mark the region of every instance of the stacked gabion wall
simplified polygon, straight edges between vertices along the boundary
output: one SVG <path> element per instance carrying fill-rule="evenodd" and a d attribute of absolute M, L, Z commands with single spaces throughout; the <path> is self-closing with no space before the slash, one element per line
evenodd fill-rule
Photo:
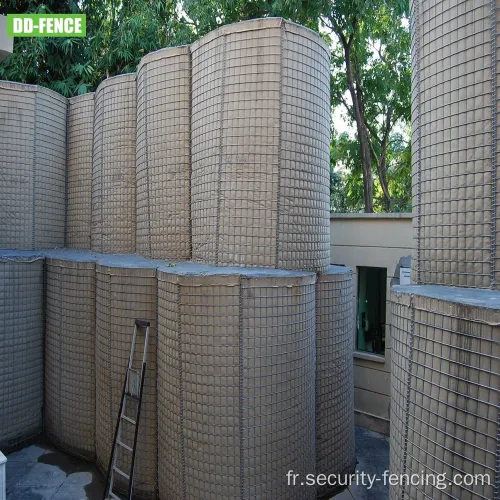
<path fill-rule="evenodd" d="M 96 462 L 101 471 L 107 472 L 136 318 L 152 322 L 135 468 L 134 494 L 147 498 L 316 498 L 315 487 L 287 485 L 286 473 L 346 472 L 354 467 L 351 314 L 352 273 L 348 269 L 329 268 L 329 150 L 330 146 L 329 49 L 316 33 L 281 19 L 261 19 L 223 27 L 188 47 L 167 48 L 143 57 L 136 74 L 121 75 L 102 81 L 95 93 L 66 100 L 41 89 L 8 83 L 0 85 L 0 113 L 4 113 L 6 145 L 0 153 L 9 161 L 4 189 L 5 213 L 0 240 L 19 249 L 68 246 L 100 253 L 71 250 L 42 252 L 46 258 L 45 399 L 45 431 L 53 443 L 71 453 Z M 41 429 L 41 404 L 35 431 L 23 423 L 15 429 L 15 443 Z M 127 473 L 130 469 L 130 456 L 121 452 L 116 465 Z M 122 441 L 131 445 L 135 428 L 125 425 Z M 150 258 L 181 260 L 194 259 L 208 264 L 155 261 Z M 31 287 L 30 294 L 40 302 L 45 289 Z M 115 485 L 125 490 L 126 484 L 115 477 Z M 21 324 L 23 336 L 33 327 Z M 14 397 L 6 388 L 4 400 Z M 0 316 L 9 318 L 7 306 Z M 60 188 L 61 199 L 52 193 Z"/>
<path fill-rule="evenodd" d="M 108 253 L 135 253 L 136 215 L 136 172 L 135 168 L 136 156 L 136 87 L 135 74 L 126 74 L 104 80 L 97 89 L 95 96 L 95 111 L 92 180 L 92 220 L 91 247 L 93 251 Z"/>
<path fill-rule="evenodd" d="M 42 87 L 0 81 L 0 161 L 2 176 L 0 187 L 0 248 L 19 249 L 36 249 L 62 247 L 65 242 L 66 194 L 66 125 L 67 99 L 56 93 Z"/>
<path fill-rule="evenodd" d="M 318 275 L 316 286 L 316 448 L 316 474 L 349 474 L 354 470 L 356 463 L 354 440 L 354 390 L 353 341 L 352 337 L 354 314 L 352 297 L 353 293 L 352 269 L 331 265 L 326 273 Z M 326 485 L 318 488 L 318 497 L 330 498 L 332 489 Z"/>
<path fill-rule="evenodd" d="M 91 231 L 92 215 L 91 211 L 92 181 L 93 132 L 94 124 L 94 93 L 90 93 L 80 96 L 68 99 L 68 118 L 67 141 L 68 148 L 67 183 L 67 244 L 68 248 L 91 249 Z"/>
<path fill-rule="evenodd" d="M 499 489 L 499 374 L 500 364 L 499 335 L 500 295 L 498 291 L 496 202 L 497 180 L 497 26 L 500 15 L 496 2 L 478 2 L 414 0 L 411 6 L 412 62 L 412 117 L 413 195 L 415 237 L 412 264 L 412 279 L 418 285 L 392 288 L 392 326 L 391 472 L 403 475 L 402 483 L 391 487 L 391 499 L 497 498 Z"/>
<path fill-rule="evenodd" d="M 497 477 L 500 368 L 500 298 L 497 292 L 485 290 L 465 290 L 458 293 L 455 288 L 432 286 L 401 286 L 394 289 L 392 295 L 392 393 L 391 416 L 391 465 L 393 473 L 415 475 L 446 474 L 446 488 L 440 491 L 432 482 L 414 481 L 392 487 L 391 498 L 430 498 L 437 499 L 458 498 L 493 499 Z M 463 483 L 452 484 L 457 473 L 462 479 L 464 474 L 483 474 L 488 476 L 484 484 L 479 480 L 469 485 L 466 477 Z"/>
<path fill-rule="evenodd" d="M 35 256 L 23 256 L 20 252 L 8 254 L 1 251 L 0 256 L 0 316 L 1 320 L 0 339 L 0 448 L 4 452 L 16 448 L 42 432 L 43 426 L 42 414 L 43 394 L 43 259 Z"/>
<path fill-rule="evenodd" d="M 96 426 L 95 397 L 95 258 L 81 253 L 74 252 L 46 259 L 46 295 L 45 358 L 45 430 L 49 438 L 60 448 L 85 459 L 95 459 L 95 430 Z"/>
<path fill-rule="evenodd" d="M 191 257 L 190 182 L 190 138 L 191 62 L 190 50 L 188 46 L 165 49 L 149 54 L 142 59 L 138 68 L 137 83 L 137 252 L 147 257 L 186 260 Z"/>
<path fill-rule="evenodd" d="M 221 27 L 192 45 L 192 238 L 194 260 L 222 266 L 246 266 L 324 271 L 330 262 L 329 190 L 330 98 L 329 88 L 330 72 L 329 50 L 317 35 L 302 27 L 277 19 L 262 19 Z"/>
<path fill-rule="evenodd" d="M 158 271 L 158 433 L 160 498 L 202 498 L 211 497 L 223 499 L 246 498 L 315 498 L 315 488 L 288 487 L 283 472 L 290 469 L 302 474 L 314 469 L 315 302 L 314 275 L 288 272 L 255 272 L 239 270 L 168 269 Z"/>
<path fill-rule="evenodd" d="M 497 176 L 496 141 L 496 54 L 493 50 L 494 34 L 500 15 L 489 1 L 465 2 L 454 0 L 413 0 L 411 16 L 412 50 L 412 139 L 414 242 L 412 265 L 412 279 L 417 284 L 435 284 L 498 289 L 499 276 L 497 266 L 496 180 Z"/>
<path fill-rule="evenodd" d="M 146 498 L 154 498 L 156 490 L 157 460 L 156 417 L 156 304 L 157 289 L 155 264 L 134 256 L 126 257 L 111 257 L 99 259 L 96 269 L 96 405 L 99 409 L 96 420 L 96 441 L 97 463 L 100 470 L 107 472 L 121 399 L 126 369 L 128 362 L 135 319 L 144 319 L 151 322 L 146 374 L 140 419 L 134 483 L 135 492 Z M 135 428 L 125 421 L 121 441 L 128 443 L 133 443 Z M 125 471 L 130 470 L 130 454 L 121 454 L 116 466 Z M 138 346 L 143 345 L 142 337 L 138 342 Z M 129 408 L 129 414 L 133 414 L 133 409 Z"/>

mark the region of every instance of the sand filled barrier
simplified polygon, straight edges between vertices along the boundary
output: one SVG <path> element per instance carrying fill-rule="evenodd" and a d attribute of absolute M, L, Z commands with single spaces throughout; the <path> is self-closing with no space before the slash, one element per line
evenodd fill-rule
<path fill-rule="evenodd" d="M 140 419 L 134 483 L 134 491 L 143 498 L 155 498 L 157 473 L 156 400 L 156 264 L 151 261 L 134 256 L 110 256 L 99 259 L 96 269 L 96 405 L 99 409 L 96 420 L 96 447 L 98 468 L 103 472 L 107 472 L 130 350 L 135 319 L 144 319 L 151 322 L 151 333 L 149 343 L 146 374 Z M 124 427 L 123 441 L 127 443 L 133 442 L 133 433 L 136 429 L 129 424 Z M 129 468 L 129 455 L 124 454 L 125 462 L 118 462 L 122 471 Z"/>
<path fill-rule="evenodd" d="M 209 268 L 187 265 L 159 268 L 158 275 L 158 465 L 160 498 L 226 498 L 315 498 L 315 488 L 287 487 L 283 471 L 291 469 L 302 474 L 315 468 L 314 438 L 315 278 L 313 274 L 281 271 Z"/>
<path fill-rule="evenodd" d="M 44 333 L 43 312 L 43 258 L 17 251 L 9 253 L 0 251 L 0 322 L 2 326 L 0 333 L 0 414 L 0 448 L 5 452 L 21 447 L 32 438 L 42 432 L 43 426 L 42 412 L 43 402 L 43 339 Z"/>
<path fill-rule="evenodd" d="M 499 8 L 486 2 L 465 3 L 419 0 L 412 2 L 411 19 L 412 49 L 412 178 L 414 225 L 414 239 L 412 265 L 412 280 L 418 284 L 435 284 L 498 289 L 500 275 L 498 243 L 497 184 L 498 172 L 496 125 L 498 113 L 496 96 L 498 57 L 493 36 L 500 18 Z M 429 24 L 427 20 L 436 17 L 439 10 L 436 23 Z"/>
<path fill-rule="evenodd" d="M 135 253 L 136 213 L 136 88 L 135 74 L 124 74 L 104 80 L 98 87 L 95 94 L 95 110 L 92 178 L 92 223 L 91 246 L 93 251 L 107 253 Z"/>
<path fill-rule="evenodd" d="M 437 488 L 433 483 L 404 484 L 391 486 L 391 498 L 419 499 L 424 497 L 438 499 L 457 498 L 494 499 L 494 488 L 498 459 L 498 430 L 500 373 L 500 302 L 497 292 L 486 290 L 471 290 L 440 286 L 396 286 L 391 295 L 392 329 L 391 472 L 397 474 L 446 474 L 446 490 Z M 486 482 L 447 484 L 457 475 L 480 474 L 490 476 Z"/>
<path fill-rule="evenodd" d="M 137 76 L 137 252 L 147 257 L 180 260 L 186 260 L 191 257 L 190 198 L 190 123 L 191 101 L 191 58 L 189 46 L 163 49 L 146 55 L 139 64 Z"/>
<path fill-rule="evenodd" d="M 96 427 L 95 386 L 95 266 L 96 256 L 89 253 L 74 251 L 53 251 L 46 258 L 46 290 L 45 363 L 45 412 L 44 427 L 49 439 L 60 448 L 72 454 L 88 460 L 95 460 L 95 431 Z"/>
<path fill-rule="evenodd" d="M 67 99 L 55 92 L 39 86 L 0 81 L 0 163 L 2 167 L 2 181 L 0 185 L 0 248 L 36 250 L 64 246 L 65 238 L 66 196 L 66 125 Z"/>
<path fill-rule="evenodd" d="M 330 153 L 330 60 L 329 49 L 319 36 L 306 28 L 278 19 L 271 18 L 250 21 L 224 26 L 203 37 L 192 45 L 192 172 L 191 195 L 193 260 L 223 266 L 244 266 L 322 271 L 329 265 L 330 253 L 329 199 Z"/>
<path fill-rule="evenodd" d="M 354 390 L 353 379 L 354 375 L 353 358 L 353 275 L 350 267 L 330 266 L 326 272 L 318 275 L 316 286 L 316 436 L 316 474 L 349 474 L 354 470 L 356 463 L 354 439 Z M 318 487 L 318 497 L 330 498 L 330 492 L 336 489 L 327 485 Z"/>
<path fill-rule="evenodd" d="M 91 228 L 92 216 L 91 212 L 92 180 L 93 133 L 94 123 L 94 93 L 90 93 L 79 96 L 73 97 L 68 100 L 68 119 L 67 142 L 68 153 L 67 210 L 67 244 L 68 248 L 91 249 Z"/>

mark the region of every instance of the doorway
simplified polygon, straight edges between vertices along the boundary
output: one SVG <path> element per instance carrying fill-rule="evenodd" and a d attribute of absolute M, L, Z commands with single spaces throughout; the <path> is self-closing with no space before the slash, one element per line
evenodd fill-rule
<path fill-rule="evenodd" d="M 356 349 L 359 351 L 372 353 L 381 355 L 385 355 L 385 336 L 386 306 L 387 268 L 369 267 L 357 267 L 358 283 L 357 314 L 357 328 Z"/>

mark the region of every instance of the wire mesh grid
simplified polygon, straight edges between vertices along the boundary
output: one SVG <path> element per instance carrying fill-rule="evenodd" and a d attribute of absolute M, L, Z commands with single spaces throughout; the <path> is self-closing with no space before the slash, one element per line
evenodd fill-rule
<path fill-rule="evenodd" d="M 60 448 L 74 455 L 89 460 L 95 459 L 95 429 L 96 425 L 95 394 L 95 263 L 50 259 L 46 260 L 46 315 L 45 338 L 45 430 L 50 440 Z"/>
<path fill-rule="evenodd" d="M 193 259 L 217 265 L 235 265 L 299 269 L 324 270 L 329 262 L 329 80 L 329 53 L 321 40 L 304 28 L 273 18 L 262 20 L 254 20 L 222 27 L 192 45 L 192 237 Z"/>
<path fill-rule="evenodd" d="M 136 453 L 136 463 L 134 481 L 134 494 L 142 498 L 156 498 L 157 457 L 156 418 L 156 301 L 157 294 L 156 272 L 154 268 L 113 267 L 97 264 L 96 269 L 96 440 L 97 466 L 103 472 L 107 472 L 130 351 L 135 319 L 144 319 L 151 322 L 146 371 Z M 135 428 L 125 421 L 121 440 L 130 445 L 133 441 Z M 120 450 L 117 465 L 123 471 L 130 470 L 130 455 Z M 142 353 L 143 337 L 138 335 L 136 352 Z M 127 485 L 119 483 L 120 476 L 115 476 L 118 487 Z M 130 408 L 128 415 L 134 416 L 135 408 Z M 137 355 L 136 359 L 142 360 L 142 355 Z"/>
<path fill-rule="evenodd" d="M 124 74 L 104 80 L 97 89 L 95 96 L 94 138 L 92 177 L 92 223 L 91 246 L 94 251 L 108 253 L 135 253 L 136 225 L 136 88 L 135 74 Z"/>
<path fill-rule="evenodd" d="M 0 448 L 6 453 L 22 446 L 29 440 L 42 432 L 43 378 L 43 258 L 4 258 L 0 256 L 0 315 L 2 319 L 0 359 Z"/>
<path fill-rule="evenodd" d="M 356 463 L 354 439 L 354 421 L 353 350 L 352 334 L 353 330 L 353 270 L 331 266 L 327 273 L 318 275 L 316 286 L 316 456 L 316 474 L 348 474 L 353 471 Z M 318 488 L 318 496 L 323 497 L 333 489 L 327 485 Z"/>
<path fill-rule="evenodd" d="M 138 69 L 137 80 L 137 231 L 136 240 L 138 253 L 147 257 L 185 260 L 191 258 L 190 211 L 190 127 L 191 95 L 191 61 L 190 48 L 186 46 L 165 49 L 149 54 L 142 59 Z"/>
<path fill-rule="evenodd" d="M 433 1 L 421 0 L 413 2 L 412 10 L 413 124 L 413 192 L 415 249 L 412 261 L 413 279 L 416 283 L 440 284 L 471 287 L 496 287 L 495 265 L 496 255 L 496 201 L 495 197 L 496 159 L 495 129 L 496 115 L 496 75 L 492 71 L 492 60 L 496 62 L 497 52 L 491 53 L 497 40 L 492 40 L 492 26 L 496 26 L 495 2 L 484 0 L 473 2 L 450 0 Z"/>
<path fill-rule="evenodd" d="M 92 205 L 91 201 L 92 195 L 92 165 L 93 143 L 94 111 L 94 93 L 90 93 L 68 99 L 68 186 L 67 201 L 68 205 L 67 238 L 67 247 L 72 248 L 91 249 L 91 226 L 92 218 L 91 211 Z"/>
<path fill-rule="evenodd" d="M 278 267 L 288 269 L 307 269 L 323 272 L 330 263 L 330 76 L 330 51 L 314 33 L 298 25 L 285 22 L 282 26 L 281 73 L 280 164 L 278 248 Z"/>
<path fill-rule="evenodd" d="M 66 205 L 66 117 L 67 99 L 47 89 L 41 87 L 1 81 L 0 87 L 0 156 L 2 167 L 2 181 L 0 189 L 0 248 L 37 249 L 60 247 L 64 245 Z"/>
<path fill-rule="evenodd" d="M 315 471 L 314 430 L 315 295 L 314 276 L 280 278 L 262 275 L 258 277 L 232 275 L 216 276 L 183 276 L 176 272 L 158 270 L 158 315 L 159 333 L 158 356 L 158 469 L 160 498 L 288 498 L 316 498 L 315 488 L 287 485 L 286 472 L 291 469 L 302 474 Z"/>
<path fill-rule="evenodd" d="M 500 338 L 498 309 L 475 307 L 455 299 L 451 302 L 415 292 L 411 295 L 393 292 L 391 297 L 393 320 L 392 334 L 393 350 L 391 421 L 391 472 L 421 475 L 446 474 L 446 489 L 436 488 L 432 479 L 406 483 L 393 489 L 391 498 L 461 499 L 465 498 L 484 499 L 498 498 L 498 439 L 500 376 Z M 466 474 L 489 476 L 484 485 L 480 478 L 473 484 L 465 478 L 462 483 L 453 484 L 456 473 L 462 477 Z"/>

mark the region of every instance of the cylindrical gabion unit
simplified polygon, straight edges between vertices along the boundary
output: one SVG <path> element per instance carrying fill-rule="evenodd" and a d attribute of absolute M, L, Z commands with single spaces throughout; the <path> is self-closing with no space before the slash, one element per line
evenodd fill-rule
<path fill-rule="evenodd" d="M 158 452 L 159 498 L 202 498 L 235 499 L 265 498 L 310 499 L 316 496 L 315 488 L 287 485 L 286 474 L 290 469 L 302 475 L 315 470 L 314 434 L 315 322 L 315 276 L 308 273 L 217 268 L 201 269 L 188 264 L 172 268 L 166 267 L 158 269 Z"/>
<path fill-rule="evenodd" d="M 108 253 L 135 253 L 136 213 L 136 89 L 135 74 L 124 74 L 104 80 L 97 89 L 95 96 L 94 140 L 93 153 L 92 182 L 92 224 L 91 247 L 94 251 Z"/>
<path fill-rule="evenodd" d="M 391 335 L 392 339 L 391 460 L 391 472 L 395 474 L 409 474 L 406 484 L 391 486 L 391 498 L 415 500 L 425 498 L 440 499 L 496 499 L 500 453 L 498 444 L 500 396 L 500 300 L 498 292 L 483 290 L 468 290 L 442 286 L 395 286 L 391 294 L 392 322 Z"/>
<path fill-rule="evenodd" d="M 354 437 L 354 400 L 353 369 L 353 274 L 350 268 L 338 266 L 330 266 L 326 273 L 318 275 L 316 286 L 316 461 L 316 474 L 349 474 L 354 470 L 356 463 Z M 333 489 L 326 485 L 318 487 L 318 498 L 330 498 Z"/>
<path fill-rule="evenodd" d="M 22 252 L 8 255 L 4 252 L 0 254 L 0 430 L 0 449 L 5 452 L 22 446 L 26 440 L 34 437 L 42 431 L 43 379 L 43 258 L 31 256 L 20 256 Z"/>
<path fill-rule="evenodd" d="M 157 288 L 155 264 L 146 259 L 130 256 L 110 256 L 99 260 L 96 269 L 96 407 L 96 441 L 97 465 L 101 471 L 107 472 L 130 351 L 135 319 L 144 319 L 151 322 L 147 364 L 140 418 L 134 481 L 134 493 L 145 498 L 154 498 L 156 490 L 157 465 L 156 422 L 156 307 Z M 128 443 L 133 442 L 133 432 L 136 428 L 125 422 L 123 430 L 123 442 Z M 130 469 L 130 454 L 122 451 L 119 457 L 118 466 L 125 471 Z M 142 352 L 144 338 L 140 335 L 137 347 Z M 135 415 L 133 408 L 128 408 L 128 415 Z M 136 357 L 142 359 L 142 354 L 138 353 Z"/>
<path fill-rule="evenodd" d="M 498 289 L 500 281 L 498 221 L 496 194 L 498 190 L 497 157 L 497 71 L 499 54 L 496 50 L 496 39 L 492 40 L 500 18 L 500 9 L 497 3 L 484 0 L 469 2 L 454 0 L 413 0 L 411 10 L 412 56 L 412 140 L 414 239 L 414 249 L 412 261 L 412 278 L 416 284 L 437 284 Z"/>
<path fill-rule="evenodd" d="M 223 26 L 192 45 L 192 231 L 193 259 L 212 264 L 324 271 L 329 264 L 330 254 L 329 200 L 330 104 L 330 56 L 328 48 L 318 35 L 303 27 L 275 18 L 267 18 Z"/>
<path fill-rule="evenodd" d="M 93 137 L 94 117 L 94 93 L 89 93 L 79 96 L 73 97 L 68 100 L 68 129 L 67 134 L 68 150 L 67 223 L 67 244 L 68 248 L 91 249 L 91 226 L 92 218 L 91 214 Z"/>
<path fill-rule="evenodd" d="M 49 256 L 46 261 L 46 316 L 45 341 L 45 431 L 52 442 L 70 453 L 85 459 L 95 459 L 95 431 L 96 425 L 95 394 L 95 259 L 92 254 L 74 252 L 58 252 L 62 255 Z"/>
<path fill-rule="evenodd" d="M 191 58 L 189 46 L 164 49 L 147 55 L 139 63 L 137 80 L 137 252 L 147 257 L 182 260 L 191 258 L 190 213 L 190 123 L 191 101 Z"/>
<path fill-rule="evenodd" d="M 44 249 L 64 246 L 66 209 L 66 123 L 67 99 L 60 95 L 43 87 L 0 81 L 0 161 L 2 176 L 0 184 L 0 248 L 21 249 Z"/>

